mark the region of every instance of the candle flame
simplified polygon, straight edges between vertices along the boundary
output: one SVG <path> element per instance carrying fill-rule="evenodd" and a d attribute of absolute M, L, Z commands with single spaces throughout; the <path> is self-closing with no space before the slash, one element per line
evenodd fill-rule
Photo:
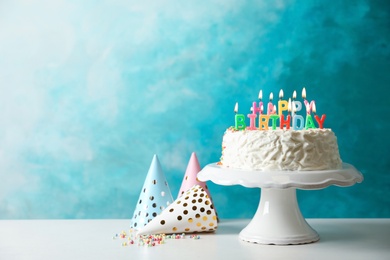
<path fill-rule="evenodd" d="M 234 110 L 235 113 L 239 112 L 238 111 L 238 102 L 236 102 Z"/>
<path fill-rule="evenodd" d="M 291 102 L 291 98 L 289 98 L 288 103 L 288 110 L 289 114 L 291 111 L 291 107 L 292 103 Z"/>
<path fill-rule="evenodd" d="M 302 98 L 305 99 L 306 99 L 306 91 L 305 86 L 302 91 Z"/>
<path fill-rule="evenodd" d="M 258 97 L 261 102 L 262 99 L 262 90 L 260 90 L 259 93 Z"/>
<path fill-rule="evenodd" d="M 284 95 L 284 93 L 282 89 L 281 89 L 279 93 L 279 98 L 282 99 Z"/>
<path fill-rule="evenodd" d="M 265 111 L 264 110 L 264 108 L 262 104 L 261 106 L 261 112 Z"/>
<path fill-rule="evenodd" d="M 277 112 L 276 107 L 276 105 L 274 105 L 274 112 L 276 113 Z"/>
<path fill-rule="evenodd" d="M 312 110 L 315 115 L 316 113 L 316 106 L 314 101 L 313 103 Z"/>
<path fill-rule="evenodd" d="M 295 90 L 294 89 L 293 96 L 294 101 L 295 100 L 297 95 Z"/>
<path fill-rule="evenodd" d="M 269 98 L 270 101 L 274 100 L 273 99 L 273 93 L 271 91 Z"/>

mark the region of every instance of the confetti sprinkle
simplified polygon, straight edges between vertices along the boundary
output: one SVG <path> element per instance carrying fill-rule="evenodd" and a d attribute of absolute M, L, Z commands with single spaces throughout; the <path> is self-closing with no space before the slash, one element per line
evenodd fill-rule
<path fill-rule="evenodd" d="M 140 236 L 135 235 L 136 231 L 135 233 L 133 229 L 131 229 L 127 232 L 122 230 L 119 234 L 115 234 L 112 238 L 115 240 L 116 239 L 126 240 L 121 243 L 122 247 L 125 247 L 133 245 L 141 246 L 146 247 L 153 247 L 167 243 L 166 242 L 166 240 L 173 240 L 184 239 L 188 237 L 195 240 L 200 239 L 200 236 L 194 234 L 186 236 L 186 234 L 185 233 L 179 234 L 170 234 L 166 235 L 166 234 L 144 235 L 138 235 Z"/>

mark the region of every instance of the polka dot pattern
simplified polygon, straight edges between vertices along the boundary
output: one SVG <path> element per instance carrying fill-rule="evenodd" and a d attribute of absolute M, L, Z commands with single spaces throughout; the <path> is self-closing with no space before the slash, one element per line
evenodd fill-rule
<path fill-rule="evenodd" d="M 180 233 L 209 232 L 215 231 L 217 228 L 217 217 L 212 203 L 206 191 L 200 185 L 196 185 L 187 191 L 178 199 L 170 205 L 159 215 L 148 224 L 137 231 L 139 235 L 145 234 L 172 233 Z M 197 199 L 202 197 L 202 200 Z"/>
<path fill-rule="evenodd" d="M 178 196 L 178 198 L 182 196 L 190 189 L 195 185 L 198 185 L 203 188 L 206 192 L 196 196 L 194 199 L 203 199 L 203 197 L 208 196 L 209 200 L 209 203 L 212 203 L 212 199 L 206 183 L 201 181 L 197 178 L 197 174 L 201 171 L 201 168 L 197 157 L 195 152 L 192 154 L 187 166 L 187 167 L 181 186 Z M 218 215 L 215 209 L 215 213 L 218 217 Z M 202 203 L 202 200 L 200 200 L 199 203 Z M 217 220 L 218 222 L 218 218 L 217 216 Z"/>
<path fill-rule="evenodd" d="M 136 208 L 133 214 L 131 224 L 131 228 L 137 229 L 141 228 L 149 223 L 169 206 L 173 201 L 172 195 L 167 182 L 163 173 L 159 162 L 157 156 L 155 156 L 152 162 L 147 175 L 137 203 Z"/>

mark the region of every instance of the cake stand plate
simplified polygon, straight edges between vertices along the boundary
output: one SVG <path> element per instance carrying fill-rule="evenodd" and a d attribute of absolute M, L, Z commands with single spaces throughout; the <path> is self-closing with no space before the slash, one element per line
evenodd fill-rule
<path fill-rule="evenodd" d="M 297 202 L 296 193 L 296 189 L 321 189 L 331 185 L 335 185 L 343 187 L 350 186 L 363 181 L 363 176 L 355 167 L 347 163 L 343 163 L 342 169 L 337 170 L 315 171 L 257 171 L 227 168 L 214 163 L 206 166 L 199 172 L 197 177 L 201 181 L 211 181 L 217 184 L 224 185 L 240 185 L 250 188 L 261 188 L 261 195 L 258 209 L 250 223 L 240 232 L 239 236 L 242 240 L 253 243 L 282 245 L 311 243 L 319 240 L 319 236 L 315 230 L 311 228 L 302 215 Z"/>

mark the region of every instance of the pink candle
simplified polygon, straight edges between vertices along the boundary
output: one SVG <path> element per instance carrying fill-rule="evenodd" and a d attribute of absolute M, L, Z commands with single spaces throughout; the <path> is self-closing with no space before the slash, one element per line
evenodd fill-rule
<path fill-rule="evenodd" d="M 313 100 L 310 102 L 309 103 L 306 99 L 306 90 L 307 89 L 303 88 L 302 93 L 302 98 L 304 99 L 304 103 L 306 108 L 307 114 L 310 114 L 312 109 L 313 109 L 313 105 L 315 105 L 314 103 L 316 102 Z"/>
<path fill-rule="evenodd" d="M 311 113 L 310 105 L 307 103 L 305 103 L 305 104 L 307 115 L 310 115 Z"/>
<path fill-rule="evenodd" d="M 252 111 L 254 111 L 254 107 L 253 108 L 252 106 L 250 110 L 253 112 L 247 115 L 247 116 L 250 120 L 250 125 L 246 128 L 249 130 L 254 130 L 256 129 L 255 124 L 255 120 L 257 116 L 257 114 Z M 254 106 L 256 105 L 256 102 L 253 102 Z"/>
<path fill-rule="evenodd" d="M 271 92 L 270 94 L 268 106 L 267 111 L 267 115 L 277 114 L 276 113 L 276 109 L 273 108 L 277 108 L 273 105 L 272 101 L 273 99 L 273 93 Z"/>
<path fill-rule="evenodd" d="M 256 130 L 255 124 L 255 120 L 257 116 L 256 114 L 250 113 L 252 114 L 248 114 L 247 116 L 250 120 L 250 125 L 246 128 L 249 130 Z"/>
<path fill-rule="evenodd" d="M 257 103 L 255 102 L 253 102 L 252 107 L 252 113 L 254 114 L 259 113 L 260 116 L 263 112 L 263 108 L 262 95 L 262 90 L 260 90 L 259 93 L 258 97 L 259 99 L 259 107 L 257 107 Z"/>
<path fill-rule="evenodd" d="M 263 111 L 262 110 L 263 102 L 259 102 L 259 107 L 257 107 L 257 103 L 255 102 L 253 102 L 252 105 L 252 113 L 254 114 L 259 113 L 261 115 Z"/>
<path fill-rule="evenodd" d="M 259 106 L 260 110 L 259 114 L 261 115 L 263 113 L 263 109 L 262 94 L 262 90 L 260 90 L 259 93 L 258 97 L 259 101 Z"/>

